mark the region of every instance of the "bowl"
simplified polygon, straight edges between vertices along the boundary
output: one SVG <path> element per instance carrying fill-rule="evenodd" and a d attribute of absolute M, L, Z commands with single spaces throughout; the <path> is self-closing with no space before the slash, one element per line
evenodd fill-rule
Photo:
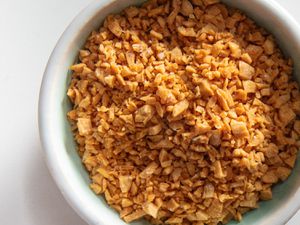
<path fill-rule="evenodd" d="M 116 212 L 108 206 L 103 198 L 94 194 L 89 187 L 89 177 L 78 156 L 70 127 L 66 115 L 71 106 L 66 93 L 70 78 L 69 67 L 76 61 L 78 52 L 85 42 L 91 31 L 99 27 L 106 16 L 111 13 L 116 13 L 130 5 L 137 5 L 143 2 L 138 0 L 96 0 L 80 13 L 67 28 L 59 40 L 51 55 L 45 71 L 40 91 L 39 106 L 39 129 L 45 157 L 50 171 L 64 197 L 79 215 L 90 225 L 125 225 Z M 224 0 L 223 2 L 229 5 L 240 9 L 275 36 L 281 48 L 287 56 L 292 57 L 295 63 L 294 76 L 296 80 L 300 81 L 300 28 L 296 21 L 282 8 L 273 0 Z M 276 225 L 285 224 L 296 212 L 300 205 L 300 180 L 297 176 L 300 172 L 300 164 L 298 161 L 291 176 L 283 183 L 277 184 L 273 189 L 273 200 L 261 202 L 259 209 L 246 213 L 240 225 L 252 224 L 259 225 Z M 132 224 L 140 225 L 149 224 L 145 221 L 139 221 Z M 231 221 L 229 225 L 238 224 L 238 222 Z"/>

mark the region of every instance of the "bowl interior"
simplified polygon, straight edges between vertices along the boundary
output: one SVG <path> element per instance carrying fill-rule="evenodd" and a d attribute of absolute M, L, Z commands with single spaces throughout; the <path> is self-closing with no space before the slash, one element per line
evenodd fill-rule
<path fill-rule="evenodd" d="M 56 164 L 65 164 L 60 169 L 72 190 L 63 190 L 66 197 L 80 214 L 91 224 L 113 224 L 117 225 L 126 224 L 119 217 L 117 213 L 108 206 L 103 198 L 96 195 L 89 189 L 89 178 L 87 173 L 82 165 L 76 150 L 69 124 L 66 117 L 66 113 L 70 110 L 71 106 L 66 94 L 70 78 L 69 66 L 75 61 L 79 50 L 92 30 L 100 26 L 104 18 L 110 13 L 117 12 L 129 5 L 139 4 L 144 1 L 134 0 L 111 1 L 110 0 L 94 2 L 88 9 L 79 16 L 80 23 L 75 21 L 68 29 L 69 35 L 65 34 L 57 48 L 59 49 L 57 55 L 61 54 L 62 56 L 52 63 L 57 65 L 55 69 L 55 73 L 48 76 L 55 76 L 55 81 L 52 87 L 55 93 L 49 100 L 49 108 L 52 113 L 51 120 L 53 124 L 49 131 L 55 132 L 60 130 L 52 137 L 63 141 L 56 146 L 54 150 L 61 161 Z M 300 55 L 299 41 L 295 37 L 291 35 L 291 30 L 282 19 L 285 14 L 273 1 L 264 1 L 254 0 L 250 1 L 244 0 L 224 0 L 225 3 L 241 9 L 270 32 L 274 34 L 280 45 L 287 55 L 293 58 L 295 65 L 294 76 L 298 81 L 300 77 L 299 70 Z M 269 201 L 261 202 L 259 210 L 254 210 L 245 214 L 243 221 L 239 224 L 243 225 L 250 224 L 283 224 L 296 209 L 293 199 L 297 192 L 300 185 L 300 179 L 297 178 L 300 171 L 300 163 L 296 163 L 296 166 L 291 175 L 286 182 L 278 184 L 273 188 L 273 199 Z M 144 221 L 139 221 L 131 224 L 149 224 Z M 287 206 L 289 203 L 289 211 L 283 211 L 283 207 Z M 76 198 L 75 191 L 78 199 L 76 204 L 72 198 Z M 230 225 L 237 224 L 237 222 L 231 221 Z M 280 18 L 274 11 L 282 14 Z M 62 189 L 63 184 L 59 184 Z"/>

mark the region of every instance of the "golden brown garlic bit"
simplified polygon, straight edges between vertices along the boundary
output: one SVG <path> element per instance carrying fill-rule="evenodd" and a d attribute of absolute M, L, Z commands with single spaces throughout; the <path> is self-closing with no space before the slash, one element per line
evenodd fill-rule
<path fill-rule="evenodd" d="M 79 56 L 79 63 L 72 66 L 73 76 L 67 93 L 74 107 L 68 114 L 82 160 L 91 178 L 91 188 L 97 194 L 102 194 L 110 206 L 119 212 L 121 218 L 128 222 L 144 218 L 155 224 L 182 224 L 186 225 L 227 223 L 230 219 L 242 220 L 242 213 L 258 207 L 258 200 L 268 200 L 272 198 L 271 185 L 288 178 L 295 164 L 300 134 L 300 98 L 298 85 L 291 80 L 292 65 L 290 60 L 285 59 L 271 36 L 239 11 L 225 6 L 217 0 L 154 0 L 145 3 L 141 8 L 131 6 L 119 14 L 108 16 L 100 29 L 92 32 Z"/>

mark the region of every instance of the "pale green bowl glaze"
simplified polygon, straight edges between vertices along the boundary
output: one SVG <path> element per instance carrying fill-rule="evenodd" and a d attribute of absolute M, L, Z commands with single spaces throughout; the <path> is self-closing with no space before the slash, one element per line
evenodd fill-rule
<path fill-rule="evenodd" d="M 57 44 L 49 60 L 44 76 L 40 92 L 39 109 L 39 121 L 40 135 L 44 150 L 46 160 L 50 171 L 58 186 L 66 199 L 82 218 L 88 223 L 92 225 L 125 225 L 126 223 L 119 219 L 118 214 L 107 205 L 103 198 L 95 195 L 89 188 L 89 178 L 79 158 L 66 115 L 71 106 L 66 95 L 67 88 L 70 80 L 69 67 L 77 58 L 78 51 L 85 41 L 90 32 L 100 26 L 102 21 L 109 13 L 118 12 L 129 5 L 139 4 L 144 1 L 132 0 L 121 0 L 117 1 L 111 0 L 99 0 L 94 2 L 77 16 L 64 33 Z M 287 55 L 293 58 L 295 65 L 294 76 L 298 81 L 300 77 L 299 71 L 300 53 L 300 29 L 298 25 L 289 14 L 282 9 L 277 3 L 272 0 L 224 0 L 224 2 L 233 6 L 241 9 L 276 36 L 282 48 Z M 228 224 L 232 225 L 234 224 L 247 225 L 278 225 L 285 224 L 292 215 L 296 212 L 300 205 L 300 181 L 299 177 L 300 165 L 298 162 L 292 174 L 286 182 L 276 185 L 273 190 L 274 195 L 273 200 L 260 203 L 260 208 L 252 211 L 246 214 L 242 222 L 238 223 L 233 221 Z M 144 221 L 139 221 L 131 224 L 148 224 Z"/>

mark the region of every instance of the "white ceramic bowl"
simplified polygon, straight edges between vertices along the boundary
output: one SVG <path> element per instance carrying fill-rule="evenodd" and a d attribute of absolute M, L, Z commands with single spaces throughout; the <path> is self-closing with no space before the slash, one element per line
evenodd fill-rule
<path fill-rule="evenodd" d="M 67 88 L 70 78 L 68 68 L 76 60 L 79 49 L 84 43 L 90 32 L 98 27 L 109 13 L 114 13 L 120 11 L 129 5 L 139 4 L 144 1 L 132 0 L 96 0 L 80 13 L 67 28 L 58 42 L 49 60 L 47 67 L 45 71 L 40 93 L 39 108 L 39 121 L 40 135 L 47 163 L 53 177 L 64 196 L 69 203 L 84 220 L 91 225 L 120 225 L 125 224 L 119 217 L 117 213 L 108 206 L 102 198 L 95 195 L 89 188 L 89 178 L 79 159 L 66 116 L 67 111 L 70 107 L 66 93 Z M 300 81 L 300 28 L 293 18 L 273 0 L 224 0 L 225 3 L 241 9 L 261 25 L 274 34 L 286 54 L 294 59 L 295 65 L 294 77 Z M 277 185 L 274 189 L 274 199 L 260 204 L 260 209 L 254 210 L 246 214 L 243 221 L 239 224 L 271 225 L 281 225 L 287 222 L 297 210 L 300 205 L 300 179 L 297 178 L 300 171 L 300 166 L 298 162 L 292 174 L 287 181 L 282 184 Z M 144 220 L 133 224 L 147 224 Z M 229 224 L 237 224 L 234 221 Z"/>

